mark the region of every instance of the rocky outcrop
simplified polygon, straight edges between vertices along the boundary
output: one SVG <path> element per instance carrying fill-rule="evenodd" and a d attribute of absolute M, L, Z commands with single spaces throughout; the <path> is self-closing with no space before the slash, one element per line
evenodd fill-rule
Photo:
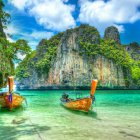
<path fill-rule="evenodd" d="M 140 47 L 138 43 L 136 42 L 132 42 L 134 43 L 130 43 L 130 44 L 125 46 L 126 51 L 129 53 L 134 60 L 140 60 Z"/>
<path fill-rule="evenodd" d="M 111 27 L 106 28 L 104 36 L 104 39 L 109 39 L 117 41 L 115 42 L 119 44 L 121 43 L 120 40 L 120 36 L 119 32 L 117 28 L 113 26 L 109 26 Z"/>
<path fill-rule="evenodd" d="M 31 76 L 20 80 L 18 84 L 18 88 L 21 89 L 58 89 L 79 88 L 88 88 L 90 87 L 91 79 L 98 79 L 99 83 L 98 84 L 98 88 L 126 88 L 126 84 L 124 75 L 124 71 L 122 66 L 116 64 L 113 60 L 109 59 L 102 55 L 98 54 L 93 57 L 89 57 L 84 53 L 81 54 L 80 38 L 83 34 L 84 30 L 86 30 L 86 26 L 82 24 L 82 28 L 80 27 L 76 29 L 71 30 L 67 30 L 62 37 L 60 42 L 58 46 L 57 53 L 56 57 L 52 60 L 51 65 L 51 67 L 48 74 L 43 73 L 38 75 L 37 71 L 33 68 L 29 68 L 30 70 Z M 89 33 L 85 34 L 84 33 L 85 40 L 85 42 L 89 35 L 90 39 L 91 37 L 91 42 L 98 45 L 100 40 L 100 38 L 99 34 L 97 30 L 93 29 L 94 34 L 90 35 Z M 110 33 L 106 33 L 106 38 L 109 34 Z M 116 39 L 116 33 L 113 38 Z M 112 30 L 111 29 L 110 34 L 112 34 Z"/>

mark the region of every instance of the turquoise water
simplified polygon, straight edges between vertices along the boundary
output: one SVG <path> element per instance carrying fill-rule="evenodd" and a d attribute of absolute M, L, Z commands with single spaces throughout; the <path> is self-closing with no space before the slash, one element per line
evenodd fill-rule
<path fill-rule="evenodd" d="M 140 90 L 96 90 L 96 102 L 94 106 L 93 105 L 94 110 L 89 112 L 88 114 L 86 113 L 74 111 L 69 110 L 60 105 L 60 101 L 59 100 L 63 91 L 59 90 L 55 90 L 53 91 L 20 91 L 21 95 L 25 96 L 27 100 L 28 104 L 27 106 L 24 102 L 23 107 L 15 109 L 11 112 L 5 109 L 0 109 L 0 140 L 136 140 L 140 139 L 140 132 L 139 134 L 140 126 Z M 88 96 L 89 91 L 82 91 L 84 94 L 84 96 Z"/>

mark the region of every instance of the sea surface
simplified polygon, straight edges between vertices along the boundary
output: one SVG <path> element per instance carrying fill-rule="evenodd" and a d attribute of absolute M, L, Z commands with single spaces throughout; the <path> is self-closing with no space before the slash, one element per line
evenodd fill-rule
<path fill-rule="evenodd" d="M 93 106 L 93 110 L 88 113 L 81 112 L 77 111 L 73 111 L 65 108 L 60 104 L 60 99 L 63 92 L 69 92 L 71 96 L 75 96 L 74 91 L 50 90 L 45 91 L 20 91 L 20 94 L 26 97 L 27 103 L 28 104 L 24 103 L 22 107 L 9 111 L 6 109 L 0 109 L 0 140 L 139 140 L 140 138 L 140 90 L 97 90 L 95 94 L 96 98 L 96 102 Z M 90 91 L 79 91 L 83 93 L 83 96 L 88 96 Z"/>

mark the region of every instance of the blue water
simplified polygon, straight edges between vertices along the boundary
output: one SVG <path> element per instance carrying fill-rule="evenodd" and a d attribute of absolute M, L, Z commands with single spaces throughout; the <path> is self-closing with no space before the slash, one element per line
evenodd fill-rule
<path fill-rule="evenodd" d="M 140 90 L 97 90 L 95 96 L 96 94 L 96 101 L 93 106 L 93 110 L 88 113 L 73 111 L 67 109 L 60 105 L 60 100 L 61 94 L 65 91 L 57 90 L 48 90 L 46 91 L 20 91 L 21 95 L 25 96 L 27 100 L 27 106 L 25 102 L 21 108 L 15 109 L 11 112 L 5 109 L 0 109 L 0 140 L 62 140 L 122 140 L 135 140 L 140 139 L 140 133 L 139 135 L 140 125 Z M 88 96 L 90 91 L 79 91 L 83 93 L 83 96 Z M 75 96 L 74 92 L 69 90 L 71 96 Z"/>

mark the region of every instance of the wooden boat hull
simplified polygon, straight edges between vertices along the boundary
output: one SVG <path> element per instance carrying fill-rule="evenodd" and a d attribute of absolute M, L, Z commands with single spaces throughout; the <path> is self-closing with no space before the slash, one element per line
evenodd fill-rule
<path fill-rule="evenodd" d="M 14 107 L 15 108 L 21 105 L 24 99 L 23 97 L 17 94 L 13 94 L 12 97 L 12 102 L 9 101 L 9 95 L 1 95 L 0 98 L 0 105 L 3 107 L 8 107 L 11 111 Z"/>
<path fill-rule="evenodd" d="M 60 99 L 62 104 L 66 107 L 70 109 L 82 111 L 88 112 L 90 108 L 91 107 L 93 102 L 94 102 L 95 98 L 95 96 L 94 96 L 98 81 L 99 80 L 94 79 L 93 81 L 92 79 L 91 86 L 91 92 L 89 97 L 76 99 L 76 100 L 69 98 L 69 94 L 65 93 L 63 94 L 61 99 Z"/>
<path fill-rule="evenodd" d="M 88 112 L 90 107 L 91 107 L 92 103 L 92 100 L 89 96 L 88 98 L 84 98 L 75 100 L 74 101 L 62 102 L 63 105 L 68 108 L 74 110 L 78 110 Z"/>

